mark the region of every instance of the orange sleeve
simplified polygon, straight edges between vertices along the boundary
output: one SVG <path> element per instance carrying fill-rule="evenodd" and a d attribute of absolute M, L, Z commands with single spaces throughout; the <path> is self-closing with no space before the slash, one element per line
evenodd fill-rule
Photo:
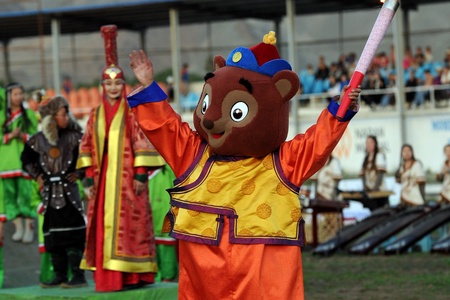
<path fill-rule="evenodd" d="M 282 144 L 280 148 L 280 158 L 283 171 L 286 177 L 293 183 L 299 186 L 324 166 L 324 165 L 347 128 L 349 122 L 340 122 L 325 108 L 319 117 L 316 124 L 311 126 L 304 134 L 298 134 L 293 139 Z"/>
<path fill-rule="evenodd" d="M 156 149 L 169 165 L 172 169 L 177 177 L 183 174 L 190 166 L 201 144 L 202 139 L 196 132 L 191 129 L 187 123 L 181 121 L 181 117 L 175 113 L 170 105 L 167 101 L 145 103 L 138 105 L 132 109 L 141 128 L 145 134 L 149 139 Z"/>

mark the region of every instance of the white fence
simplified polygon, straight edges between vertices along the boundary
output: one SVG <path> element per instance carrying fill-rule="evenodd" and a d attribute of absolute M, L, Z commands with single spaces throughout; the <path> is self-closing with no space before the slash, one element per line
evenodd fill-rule
<path fill-rule="evenodd" d="M 430 108 L 441 108 L 442 106 L 447 107 L 450 99 L 450 83 L 445 85 L 422 86 L 412 87 L 405 87 L 404 89 L 405 93 L 412 92 L 428 92 L 428 96 L 424 99 L 429 102 L 423 107 Z M 302 94 L 297 96 L 297 100 L 299 101 L 302 106 L 306 107 L 317 108 L 326 106 L 330 97 L 335 96 L 328 93 Z M 363 89 L 361 93 L 361 97 L 372 95 L 395 95 L 395 99 L 405 99 L 405 97 L 400 97 L 398 90 L 395 86 L 391 88 L 373 90 L 367 89 Z M 437 91 L 442 92 L 441 98 L 435 96 Z"/>

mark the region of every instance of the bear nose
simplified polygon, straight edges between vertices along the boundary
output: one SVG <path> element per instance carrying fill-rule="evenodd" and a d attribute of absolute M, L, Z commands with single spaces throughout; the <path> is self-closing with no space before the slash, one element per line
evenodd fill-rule
<path fill-rule="evenodd" d="M 213 129 L 214 125 L 214 122 L 213 121 L 208 119 L 204 119 L 203 121 L 203 125 L 206 129 L 210 130 Z"/>

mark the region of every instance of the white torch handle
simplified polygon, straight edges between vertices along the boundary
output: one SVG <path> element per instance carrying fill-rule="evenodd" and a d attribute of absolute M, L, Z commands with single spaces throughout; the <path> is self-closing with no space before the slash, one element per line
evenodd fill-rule
<path fill-rule="evenodd" d="M 398 7 L 398 1 L 394 0 L 387 0 L 381 9 L 373 27 L 369 37 L 366 43 L 356 67 L 355 71 L 365 74 L 385 34 L 394 16 L 395 12 Z"/>

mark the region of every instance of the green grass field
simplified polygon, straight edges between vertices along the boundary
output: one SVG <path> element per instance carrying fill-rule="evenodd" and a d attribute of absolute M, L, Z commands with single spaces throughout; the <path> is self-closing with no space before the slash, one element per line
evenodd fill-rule
<path fill-rule="evenodd" d="M 317 257 L 306 251 L 303 254 L 303 268 L 306 300 L 315 299 L 348 299 L 391 299 L 406 300 L 411 299 L 450 300 L 450 255 L 410 254 L 395 256 L 372 255 L 366 256 L 352 256 L 341 254 L 328 257 Z"/>

